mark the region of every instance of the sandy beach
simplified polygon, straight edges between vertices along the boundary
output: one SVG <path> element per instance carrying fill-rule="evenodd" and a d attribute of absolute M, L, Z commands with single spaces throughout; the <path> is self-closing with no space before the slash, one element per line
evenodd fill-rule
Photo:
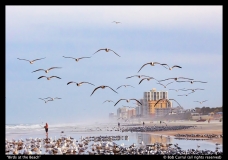
<path fill-rule="evenodd" d="M 184 121 L 168 122 L 164 121 L 166 124 L 170 126 L 175 125 L 196 126 L 198 126 L 194 129 L 181 130 L 171 131 L 166 131 L 150 132 L 148 133 L 155 135 L 173 136 L 176 134 L 210 134 L 223 135 L 223 123 L 217 120 L 215 121 L 211 121 L 209 124 L 207 121 L 203 122 L 188 121 Z M 210 142 L 223 144 L 223 138 L 213 138 L 209 140 L 205 140 Z M 145 124 L 148 126 L 159 125 L 161 124 L 157 122 L 151 123 L 149 121 L 145 121 Z M 164 123 L 160 125 L 165 125 Z"/>

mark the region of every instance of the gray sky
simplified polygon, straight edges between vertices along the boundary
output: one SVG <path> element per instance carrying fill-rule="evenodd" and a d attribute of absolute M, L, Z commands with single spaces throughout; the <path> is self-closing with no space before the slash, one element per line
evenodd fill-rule
<path fill-rule="evenodd" d="M 107 99 L 116 102 L 121 98 L 131 98 L 142 99 L 143 93 L 154 88 L 158 91 L 168 91 L 168 97 L 176 100 L 186 109 L 205 106 L 210 107 L 222 107 L 222 6 L 94 6 L 23 6 L 6 6 L 6 123 L 38 123 L 42 122 L 57 123 L 80 122 L 93 122 L 107 117 L 110 112 L 116 113 L 117 108 L 124 106 L 134 106 L 134 102 L 121 101 L 115 107 L 113 103 L 102 103 Z M 151 76 L 159 80 L 176 77 L 184 77 L 191 78 L 197 81 L 205 81 L 205 83 L 174 82 L 165 88 L 154 80 L 144 81 L 139 85 L 140 79 L 135 77 L 126 79 L 126 77 L 141 74 Z M 149 62 L 167 63 L 169 66 L 178 65 L 182 67 L 169 70 L 160 65 L 151 66 L 147 65 L 138 73 L 142 65 Z M 182 91 L 176 92 L 168 89 L 179 89 L 184 88 L 190 89 L 197 88 L 204 88 L 188 96 L 176 96 L 182 94 L 186 94 L 190 91 Z M 108 88 L 96 90 L 91 97 L 92 90 L 101 85 L 107 85 L 119 92 L 117 93 Z M 84 81 L 92 83 L 96 86 L 87 84 L 77 87 L 74 83 L 67 85 L 71 81 L 80 82 Z M 62 97 L 47 103 L 37 98 L 45 98 L 47 97 Z M 51 67 L 63 67 L 59 69 L 54 69 L 47 73 L 43 71 L 31 72 L 38 69 L 47 69 Z M 112 52 L 100 51 L 94 54 L 98 49 L 110 48 L 122 57 L 119 57 Z M 49 81 L 45 78 L 37 79 L 41 76 L 58 76 L 62 79 L 53 78 Z M 27 61 L 16 59 L 18 58 L 32 60 L 47 57 L 31 64 Z M 77 61 L 70 58 L 63 58 L 63 56 L 76 58 L 93 56 Z M 209 100 L 201 105 L 193 101 Z M 135 87 L 122 87 L 116 90 L 119 86 L 127 84 Z M 174 80 L 167 80 L 162 83 L 166 84 Z M 117 24 L 112 21 L 122 22 Z"/>

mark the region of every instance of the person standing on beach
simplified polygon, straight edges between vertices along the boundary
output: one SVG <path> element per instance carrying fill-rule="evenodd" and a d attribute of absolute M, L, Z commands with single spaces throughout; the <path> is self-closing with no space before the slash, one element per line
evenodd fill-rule
<path fill-rule="evenodd" d="M 48 138 L 48 124 L 47 122 L 45 126 L 44 126 L 46 133 L 46 138 Z"/>
<path fill-rule="evenodd" d="M 143 128 L 145 124 L 143 121 Z"/>

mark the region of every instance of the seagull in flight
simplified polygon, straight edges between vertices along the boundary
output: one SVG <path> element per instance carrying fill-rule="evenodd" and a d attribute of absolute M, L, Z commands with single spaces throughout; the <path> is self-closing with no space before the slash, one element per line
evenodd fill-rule
<path fill-rule="evenodd" d="M 101 85 L 103 86 L 100 86 L 96 88 L 95 88 L 90 96 L 92 96 L 92 95 L 97 89 L 102 88 L 103 89 L 107 87 L 109 88 L 118 94 L 115 90 L 108 86 L 107 86 Z"/>
<path fill-rule="evenodd" d="M 34 61 L 39 60 L 47 58 L 45 57 L 43 58 L 31 60 L 24 59 L 16 58 L 20 60 L 25 60 L 30 62 L 31 65 L 32 63 L 33 65 Z"/>
<path fill-rule="evenodd" d="M 140 68 L 138 72 L 145 66 L 149 64 L 152 66 L 155 66 L 155 64 L 161 64 L 157 62 L 149 62 L 147 63 L 146 63 Z"/>
<path fill-rule="evenodd" d="M 138 103 L 142 105 L 143 104 L 139 103 L 141 102 L 136 99 L 121 99 L 119 100 L 118 100 L 114 106 L 116 106 L 116 104 L 120 102 L 122 100 L 126 100 L 127 103 L 131 101 L 129 100 L 134 100 L 138 102 Z"/>
<path fill-rule="evenodd" d="M 111 100 L 107 100 L 102 103 L 108 102 L 112 102 L 115 103 Z"/>
<path fill-rule="evenodd" d="M 114 21 L 111 23 L 116 23 L 117 24 L 122 22 L 120 22 Z"/>
<path fill-rule="evenodd" d="M 169 84 L 163 85 L 163 84 L 159 82 L 160 83 L 156 83 L 161 85 L 165 87 L 163 88 L 166 88 L 166 86 L 174 82 L 167 83 Z"/>
<path fill-rule="evenodd" d="M 118 89 L 123 86 L 127 87 L 128 86 L 135 88 L 133 86 L 129 85 L 122 85 L 117 88 Z"/>
<path fill-rule="evenodd" d="M 126 79 L 134 77 L 138 77 L 139 78 L 144 77 L 148 77 L 150 76 L 140 75 L 136 75 L 128 77 Z"/>
<path fill-rule="evenodd" d="M 162 98 L 164 99 L 160 99 L 155 103 L 154 108 L 161 100 L 161 102 L 165 102 L 165 101 L 169 103 L 170 104 L 172 103 L 168 100 L 170 99 Z"/>
<path fill-rule="evenodd" d="M 44 70 L 46 69 L 39 69 L 32 72 L 32 73 L 38 71 L 42 70 L 46 72 L 44 73 L 48 73 L 51 69 L 60 68 L 62 67 L 51 67 L 51 68 Z"/>
<path fill-rule="evenodd" d="M 48 99 L 49 98 L 51 100 L 49 101 L 54 101 L 54 99 L 60 99 L 62 98 L 54 97 L 56 98 L 53 97 L 48 97 L 43 99 Z"/>
<path fill-rule="evenodd" d="M 195 92 L 190 92 L 190 93 L 182 95 L 177 95 L 180 96 L 187 96 L 192 93 L 193 93 Z"/>
<path fill-rule="evenodd" d="M 76 63 L 77 62 L 81 59 L 86 58 L 92 58 L 90 57 L 82 57 L 78 58 L 68 57 L 62 56 L 65 58 L 70 58 L 75 59 Z"/>
<path fill-rule="evenodd" d="M 179 90 L 183 90 L 183 92 L 185 88 L 181 89 L 168 89 L 171 90 L 175 90 L 177 93 Z"/>
<path fill-rule="evenodd" d="M 54 77 L 60 79 L 62 78 L 55 76 L 48 77 L 44 76 L 40 76 L 38 79 L 45 77 L 48 79 L 46 80 L 49 80 Z"/>
<path fill-rule="evenodd" d="M 145 79 L 149 81 L 151 79 L 155 79 L 157 82 L 158 80 L 152 77 L 150 77 L 146 78 L 140 79 L 142 80 L 138 83 L 140 84 L 144 79 L 145 81 Z"/>
<path fill-rule="evenodd" d="M 194 101 L 194 102 L 198 102 L 201 104 L 204 102 L 209 101 L 207 100 L 203 101 L 200 101 L 202 102 L 198 101 Z"/>
<path fill-rule="evenodd" d="M 174 79 L 176 81 L 179 79 L 184 79 L 193 80 L 193 79 L 182 77 L 176 77 L 174 78 L 170 78 L 162 80 L 159 81 L 159 82 L 171 79 Z"/>
<path fill-rule="evenodd" d="M 194 89 L 186 89 L 182 91 L 192 90 L 190 91 L 195 92 L 197 90 L 205 90 L 203 89 L 198 88 Z"/>
<path fill-rule="evenodd" d="M 175 81 L 178 82 L 190 82 L 192 84 L 195 82 L 206 83 L 208 82 L 196 81 Z"/>
<path fill-rule="evenodd" d="M 94 54 L 102 50 L 105 50 L 107 52 L 111 51 L 115 53 L 116 55 L 120 57 L 118 54 L 111 49 L 106 48 L 104 49 L 100 49 L 94 53 Z"/>
<path fill-rule="evenodd" d="M 81 86 L 83 83 L 87 83 L 95 86 L 94 84 L 87 82 L 83 82 L 77 83 L 73 81 L 71 81 L 67 83 L 67 85 L 72 83 L 76 83 L 77 86 Z"/>
<path fill-rule="evenodd" d="M 46 99 L 38 98 L 45 101 L 46 104 L 48 101 L 53 101 L 49 99 L 50 100 L 44 100 Z"/>
<path fill-rule="evenodd" d="M 183 68 L 177 65 L 175 65 L 171 67 L 168 64 L 160 64 L 163 65 L 165 68 L 171 70 L 176 67 L 176 68 Z M 166 67 L 166 66 L 168 66 Z M 169 67 L 167 68 L 167 67 Z"/>

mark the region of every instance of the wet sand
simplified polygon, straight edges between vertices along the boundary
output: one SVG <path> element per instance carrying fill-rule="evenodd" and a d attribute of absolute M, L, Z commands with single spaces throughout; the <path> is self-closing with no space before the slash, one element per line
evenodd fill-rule
<path fill-rule="evenodd" d="M 181 130 L 173 131 L 166 131 L 150 132 L 148 133 L 155 135 L 173 136 L 176 134 L 201 134 L 199 135 L 206 134 L 210 134 L 223 135 L 223 123 L 218 121 L 211 121 L 209 124 L 207 121 L 203 122 L 188 121 L 184 121 L 168 122 L 164 121 L 168 126 L 177 125 L 183 125 L 188 126 L 186 125 L 191 125 L 198 126 L 194 129 Z M 211 139 L 206 141 L 210 142 L 223 144 L 223 138 L 213 138 Z M 163 123 L 161 124 L 157 122 L 150 123 L 149 121 L 145 122 L 147 126 L 160 125 L 166 125 Z"/>

